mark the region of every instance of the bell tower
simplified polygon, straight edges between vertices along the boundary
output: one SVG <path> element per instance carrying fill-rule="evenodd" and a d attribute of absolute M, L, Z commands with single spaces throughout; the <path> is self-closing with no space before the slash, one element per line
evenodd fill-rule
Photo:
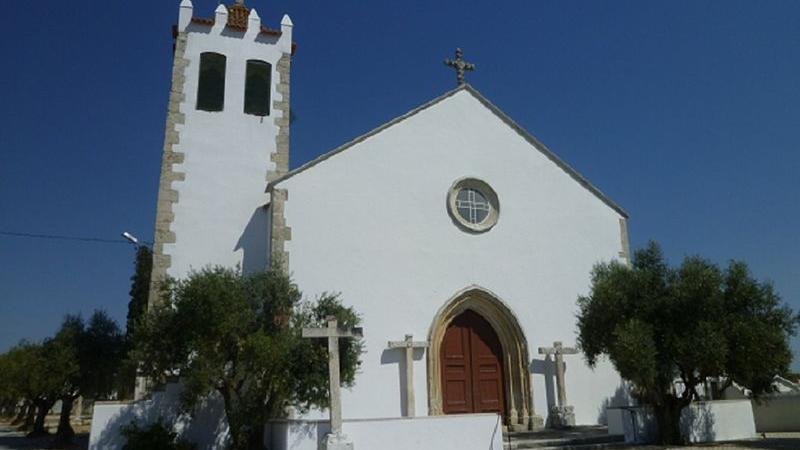
<path fill-rule="evenodd" d="M 210 265 L 239 266 L 245 271 L 265 270 L 268 259 L 268 216 L 263 206 L 270 200 L 265 191 L 266 183 L 288 172 L 289 152 L 289 83 L 292 52 L 292 21 L 284 14 L 279 30 L 265 27 L 255 8 L 249 8 L 240 0 L 230 5 L 219 4 L 212 17 L 196 17 L 191 0 L 182 0 L 173 34 L 175 39 L 171 89 L 169 99 L 157 202 L 150 303 L 156 302 L 158 285 L 167 276 L 182 278 L 191 270 Z"/>

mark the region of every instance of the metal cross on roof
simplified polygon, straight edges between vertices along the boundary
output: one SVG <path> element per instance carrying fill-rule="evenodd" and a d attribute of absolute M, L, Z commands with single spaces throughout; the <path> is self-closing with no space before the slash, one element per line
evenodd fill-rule
<path fill-rule="evenodd" d="M 456 60 L 446 59 L 444 60 L 444 64 L 448 66 L 452 67 L 456 70 L 457 78 L 457 85 L 460 86 L 465 84 L 465 71 L 471 71 L 475 70 L 475 65 L 471 63 L 465 62 L 463 59 L 463 51 L 458 47 L 455 52 Z"/>

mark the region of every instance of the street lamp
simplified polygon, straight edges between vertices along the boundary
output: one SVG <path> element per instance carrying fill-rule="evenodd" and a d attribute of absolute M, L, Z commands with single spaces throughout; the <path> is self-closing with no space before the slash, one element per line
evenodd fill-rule
<path fill-rule="evenodd" d="M 135 236 L 130 233 L 126 231 L 121 234 L 124 239 L 125 239 L 134 245 L 137 246 L 139 245 L 139 240 Z"/>
<path fill-rule="evenodd" d="M 151 257 L 150 253 L 143 253 L 143 250 L 149 250 L 150 248 L 147 241 L 141 244 L 137 237 L 126 231 L 125 231 L 120 234 L 125 240 L 129 242 L 135 247 L 137 252 L 135 264 L 138 272 L 139 266 L 139 258 L 144 257 Z M 134 384 L 134 399 L 137 400 L 144 398 L 148 390 L 149 381 L 147 377 L 142 376 L 139 368 L 137 368 Z M 129 307 L 129 316 L 130 314 L 130 305 Z M 149 281 L 149 274 L 147 274 L 148 279 Z"/>

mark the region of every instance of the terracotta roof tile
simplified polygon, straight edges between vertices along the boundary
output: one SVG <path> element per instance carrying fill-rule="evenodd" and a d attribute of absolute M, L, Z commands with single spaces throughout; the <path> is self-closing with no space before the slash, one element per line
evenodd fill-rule
<path fill-rule="evenodd" d="M 206 18 L 192 17 L 192 23 L 196 23 L 197 24 L 213 26 L 215 22 L 214 18 Z"/>
<path fill-rule="evenodd" d="M 215 23 L 215 18 L 208 18 L 192 17 L 192 23 L 209 26 L 213 26 Z M 261 26 L 260 34 L 275 36 L 280 36 L 281 32 L 277 30 L 274 30 L 264 26 Z M 247 31 L 247 19 L 245 19 L 245 25 L 241 26 L 237 24 L 232 24 L 229 16 L 227 27 L 239 31 Z M 248 14 L 249 17 L 249 11 Z"/>

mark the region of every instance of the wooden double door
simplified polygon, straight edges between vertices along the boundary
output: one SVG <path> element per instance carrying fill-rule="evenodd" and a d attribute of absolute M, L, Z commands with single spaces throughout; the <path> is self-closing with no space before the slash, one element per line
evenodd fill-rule
<path fill-rule="evenodd" d="M 502 347 L 497 335 L 492 327 L 483 317 L 471 310 L 467 310 L 452 320 L 446 331 L 440 350 L 442 375 L 443 409 L 445 414 L 496 412 L 504 416 L 505 396 L 502 357 Z"/>

